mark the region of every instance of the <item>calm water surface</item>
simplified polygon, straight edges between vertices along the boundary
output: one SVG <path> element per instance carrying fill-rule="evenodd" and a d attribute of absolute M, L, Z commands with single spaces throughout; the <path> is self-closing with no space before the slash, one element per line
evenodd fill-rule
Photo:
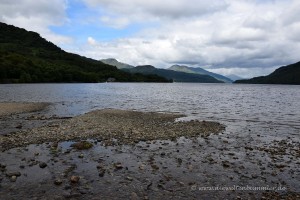
<path fill-rule="evenodd" d="M 48 102 L 55 103 L 48 110 L 49 113 L 64 116 L 72 116 L 88 112 L 92 110 L 104 108 L 111 108 L 130 109 L 146 111 L 176 112 L 183 113 L 192 118 L 211 120 L 215 120 L 223 122 L 249 122 L 279 126 L 286 126 L 300 129 L 300 86 L 280 85 L 246 85 L 224 84 L 205 84 L 183 83 L 162 84 L 156 83 L 100 83 L 98 84 L 32 84 L 10 85 L 0 85 L 0 101 L 31 102 Z"/>

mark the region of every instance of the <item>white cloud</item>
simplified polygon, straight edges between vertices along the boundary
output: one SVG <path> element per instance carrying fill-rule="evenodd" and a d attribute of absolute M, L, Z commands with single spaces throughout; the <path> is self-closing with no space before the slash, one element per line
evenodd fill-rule
<path fill-rule="evenodd" d="M 67 0 L 38 0 L 40 1 L 32 0 L 24 0 L 12 1 L 6 0 L 0 2 L 0 21 L 33 31 L 40 33 L 44 37 L 49 40 L 57 44 L 64 44 L 69 43 L 73 40 L 68 37 L 56 34 L 49 30 L 49 26 L 55 26 L 62 25 L 67 19 L 65 13 L 67 6 Z"/>
<path fill-rule="evenodd" d="M 97 43 L 95 39 L 91 37 L 88 37 L 87 41 L 89 45 L 96 45 Z"/>
<path fill-rule="evenodd" d="M 106 15 L 107 16 L 102 16 L 100 19 L 101 22 L 110 27 L 117 29 L 121 29 L 125 27 L 130 24 L 129 20 L 126 18 L 125 17 L 121 18 L 108 16 Z"/>
<path fill-rule="evenodd" d="M 151 16 L 157 18 L 173 18 L 177 19 L 183 17 L 199 16 L 205 14 L 210 13 L 224 9 L 227 5 L 224 0 L 212 0 L 208 3 L 203 0 L 188 0 L 190 1 L 182 0 L 163 0 L 165 1 L 157 0 L 146 1 L 136 0 L 84 0 L 90 7 L 94 8 L 98 6 L 104 8 L 108 9 L 113 12 L 125 15 L 135 20 L 135 16 L 143 17 L 143 20 L 145 16 Z M 148 18 L 149 21 L 152 18 Z"/>
<path fill-rule="evenodd" d="M 118 1 L 114 0 L 84 0 L 88 5 L 94 8 L 100 7 L 112 15 L 127 19 L 123 26 L 142 21 L 146 23 L 155 21 L 158 25 L 153 28 L 144 29 L 130 38 L 98 44 L 97 47 L 86 47 L 90 50 L 86 54 L 96 58 L 115 57 L 132 65 L 145 64 L 151 64 L 164 68 L 176 63 L 198 66 L 228 74 L 234 72 L 245 77 L 268 73 L 278 66 L 299 61 L 300 41 L 299 33 L 300 15 L 300 4 L 298 0 L 276 1 L 259 1 L 239 0 L 209 1 L 211 2 L 196 0 L 189 1 L 179 0 L 151 1 L 129 0 Z"/>
<path fill-rule="evenodd" d="M 260 67 L 254 68 L 222 68 L 212 69 L 209 71 L 216 73 L 222 74 L 226 76 L 232 75 L 233 74 L 237 74 L 242 78 L 249 78 L 258 76 L 262 76 L 267 75 L 274 71 L 278 66 L 274 66 L 276 67 L 264 68 L 258 68 Z"/>

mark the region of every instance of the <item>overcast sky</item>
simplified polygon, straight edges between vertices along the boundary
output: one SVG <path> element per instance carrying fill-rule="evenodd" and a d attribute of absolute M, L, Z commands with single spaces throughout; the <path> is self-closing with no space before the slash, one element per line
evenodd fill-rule
<path fill-rule="evenodd" d="M 201 67 L 224 75 L 235 74 L 244 77 L 249 77 L 268 74 L 280 66 L 300 61 L 300 0 L 294 0 L 161 0 L 55 0 L 0 0 L 0 21 L 40 33 L 43 37 L 59 46 L 65 50 L 96 59 L 111 58 L 133 65 L 140 65 L 149 64 L 162 68 L 167 68 L 174 64 L 180 64 L 195 67 Z"/>

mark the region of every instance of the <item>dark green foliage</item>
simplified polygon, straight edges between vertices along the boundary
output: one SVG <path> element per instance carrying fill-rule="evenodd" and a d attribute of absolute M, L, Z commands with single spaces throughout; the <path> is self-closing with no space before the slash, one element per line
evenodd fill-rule
<path fill-rule="evenodd" d="M 147 75 L 148 74 L 155 74 L 155 75 L 164 77 L 164 78 L 172 80 L 176 82 L 189 82 L 208 83 L 223 83 L 223 82 L 216 79 L 215 78 L 208 75 L 194 74 L 191 73 L 179 72 L 171 70 L 162 69 L 158 69 L 150 65 L 147 65 L 143 66 L 138 66 L 134 68 L 132 68 L 122 69 L 122 70 L 133 73 L 139 73 Z"/>
<path fill-rule="evenodd" d="M 286 66 L 281 67 L 274 71 L 274 72 L 267 76 L 256 77 L 251 79 L 245 80 L 238 80 L 234 82 L 237 83 L 241 83 L 260 84 L 287 84 L 300 85 L 300 62 Z"/>
<path fill-rule="evenodd" d="M 109 78 L 113 78 L 119 82 L 170 82 L 162 77 L 150 75 L 146 76 L 139 74 L 132 74 L 119 70 L 115 67 L 103 63 L 98 61 L 63 51 L 63 50 L 39 36 L 39 34 L 9 25 L 0 22 L 0 83 L 25 83 L 58 82 L 104 82 Z"/>

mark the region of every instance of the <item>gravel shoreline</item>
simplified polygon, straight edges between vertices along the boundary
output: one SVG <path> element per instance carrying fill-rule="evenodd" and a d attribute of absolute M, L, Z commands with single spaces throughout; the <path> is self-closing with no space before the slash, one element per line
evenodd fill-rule
<path fill-rule="evenodd" d="M 29 121 L 49 121 L 41 127 L 20 130 L 14 133 L 0 135 L 0 191 L 0 199 L 54 199 L 58 200 L 69 199 L 205 199 L 279 199 L 295 200 L 300 198 L 299 187 L 299 170 L 300 142 L 298 136 L 293 129 L 287 129 L 283 127 L 259 127 L 255 124 L 241 127 L 225 126 L 217 122 L 197 121 L 175 121 L 185 115 L 175 114 L 144 112 L 108 109 L 94 111 L 69 119 L 60 118 L 56 116 L 48 118 L 43 117 L 44 113 L 30 113 L 28 117 L 21 116 L 20 120 Z M 270 191 L 243 190 L 217 191 L 202 190 L 203 187 L 220 187 L 244 186 L 277 188 Z M 10 118 L 19 115 L 12 115 L 1 118 L 10 122 Z M 53 117 L 56 121 L 50 121 Z"/>
<path fill-rule="evenodd" d="M 215 122 L 199 121 L 175 122 L 175 119 L 185 116 L 184 115 L 160 113 L 130 111 L 110 109 L 104 109 L 90 112 L 86 114 L 75 117 L 71 119 L 61 120 L 43 127 L 36 128 L 29 130 L 19 131 L 15 133 L 4 135 L 0 135 L 0 150 L 2 151 L 16 147 L 19 147 L 31 144 L 40 144 L 46 142 L 55 142 L 80 139 L 97 139 L 102 141 L 106 145 L 134 144 L 140 141 L 157 140 L 165 140 L 169 139 L 174 140 L 182 136 L 189 137 L 194 137 L 201 136 L 206 137 L 213 133 L 219 133 L 225 130 L 225 127 L 219 123 Z"/>

